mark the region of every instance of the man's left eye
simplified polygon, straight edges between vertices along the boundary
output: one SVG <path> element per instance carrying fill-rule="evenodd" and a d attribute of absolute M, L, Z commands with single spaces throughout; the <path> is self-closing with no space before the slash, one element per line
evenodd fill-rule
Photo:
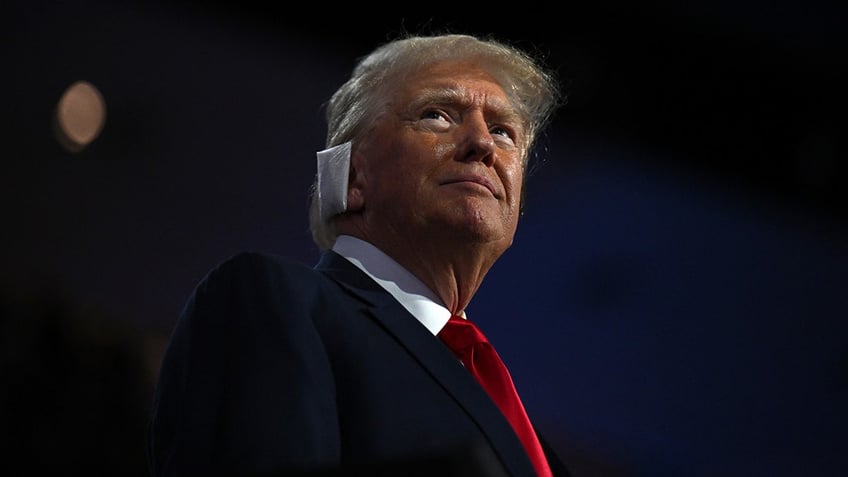
<path fill-rule="evenodd" d="M 510 134 L 509 131 L 505 128 L 501 127 L 492 127 L 490 131 L 492 134 L 505 136 L 509 138 Z"/>

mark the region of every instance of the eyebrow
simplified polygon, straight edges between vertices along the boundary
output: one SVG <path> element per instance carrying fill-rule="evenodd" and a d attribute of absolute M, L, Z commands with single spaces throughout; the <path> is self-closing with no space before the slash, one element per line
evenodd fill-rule
<path fill-rule="evenodd" d="M 428 105 L 460 105 L 467 108 L 471 106 L 474 102 L 471 94 L 465 89 L 453 87 L 429 87 L 419 91 L 409 105 L 410 109 L 415 110 L 420 109 Z M 524 123 L 521 116 L 513 105 L 508 101 L 498 99 L 490 99 L 485 102 L 485 108 L 488 112 L 493 113 L 498 122 L 520 125 L 523 129 Z"/>

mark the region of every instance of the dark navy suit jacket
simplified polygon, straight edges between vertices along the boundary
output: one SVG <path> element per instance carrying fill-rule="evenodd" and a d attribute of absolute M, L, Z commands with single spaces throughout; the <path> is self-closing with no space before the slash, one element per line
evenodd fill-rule
<path fill-rule="evenodd" d="M 314 268 L 261 253 L 238 253 L 211 271 L 195 289 L 173 331 L 161 367 L 154 399 L 148 438 L 148 455 L 152 476 L 247 475 L 251 476 L 302 475 L 395 475 L 534 476 L 533 468 L 511 427 L 487 395 L 449 350 L 379 285 L 350 262 L 334 252 L 325 252 Z M 557 475 L 569 474 L 551 451 L 548 456 Z"/>

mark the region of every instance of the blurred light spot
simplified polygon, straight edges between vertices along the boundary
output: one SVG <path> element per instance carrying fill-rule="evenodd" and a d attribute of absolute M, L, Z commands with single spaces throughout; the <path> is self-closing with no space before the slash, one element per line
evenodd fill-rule
<path fill-rule="evenodd" d="M 67 88 L 57 103 L 54 120 L 55 132 L 58 141 L 68 151 L 74 153 L 80 152 L 98 137 L 105 123 L 106 109 L 105 102 L 102 95 L 95 86 L 85 81 L 77 81 Z"/>

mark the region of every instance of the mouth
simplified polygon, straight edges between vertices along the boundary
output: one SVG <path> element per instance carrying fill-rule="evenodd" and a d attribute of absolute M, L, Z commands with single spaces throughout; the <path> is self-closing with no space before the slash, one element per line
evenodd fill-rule
<path fill-rule="evenodd" d="M 493 183 L 487 177 L 476 175 L 463 175 L 454 177 L 453 177 L 441 183 L 441 185 L 460 184 L 466 184 L 472 186 L 482 187 L 488 190 L 495 198 L 500 198 Z"/>

